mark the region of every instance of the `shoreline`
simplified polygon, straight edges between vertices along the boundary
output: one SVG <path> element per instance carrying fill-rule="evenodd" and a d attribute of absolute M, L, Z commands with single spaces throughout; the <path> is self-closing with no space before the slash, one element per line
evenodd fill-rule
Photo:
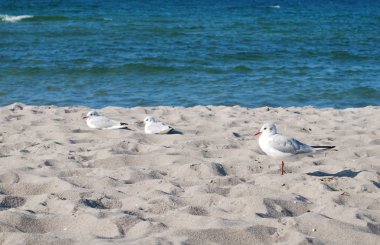
<path fill-rule="evenodd" d="M 360 109 L 367 108 L 380 108 L 380 105 L 369 105 L 358 107 L 346 107 L 342 108 L 332 107 L 319 107 L 311 105 L 297 106 L 270 106 L 250 107 L 237 104 L 235 105 L 202 105 L 202 104 L 190 106 L 168 105 L 146 106 L 133 106 L 129 107 L 119 106 L 112 106 L 112 105 L 101 107 L 92 107 L 85 105 L 64 105 L 46 104 L 42 105 L 36 104 L 28 104 L 20 102 L 16 102 L 0 106 L 0 108 L 11 107 L 18 105 L 30 107 L 41 107 L 46 108 L 44 107 L 59 108 L 85 108 L 89 110 L 104 110 L 108 108 L 121 108 L 125 109 L 142 108 L 150 108 L 148 109 L 157 108 L 186 108 L 191 109 L 189 108 L 208 107 L 222 107 L 235 108 L 250 109 L 248 110 L 255 109 L 260 109 L 264 108 L 275 109 L 296 109 L 311 108 L 319 110 L 329 109 L 334 110 Z"/>
<path fill-rule="evenodd" d="M 84 244 L 166 243 L 269 244 L 278 243 L 301 244 L 319 243 L 324 244 L 380 244 L 380 167 L 378 150 L 380 143 L 379 106 L 340 109 L 307 107 L 271 107 L 249 108 L 239 106 L 149 107 L 107 107 L 97 110 L 107 117 L 127 122 L 132 130 L 95 130 L 88 128 L 82 117 L 91 109 L 83 106 L 75 107 L 37 106 L 16 103 L 0 108 L 0 244 Z M 336 145 L 336 150 L 314 155 L 307 155 L 288 160 L 285 165 L 286 175 L 280 176 L 279 161 L 262 154 L 254 134 L 265 121 L 276 121 L 279 132 L 293 136 L 305 143 L 315 145 Z M 183 134 L 147 135 L 138 123 L 147 115 L 155 116 Z"/>

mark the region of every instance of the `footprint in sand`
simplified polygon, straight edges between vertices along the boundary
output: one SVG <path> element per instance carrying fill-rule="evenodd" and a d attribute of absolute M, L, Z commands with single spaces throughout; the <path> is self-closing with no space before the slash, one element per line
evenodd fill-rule
<path fill-rule="evenodd" d="M 267 212 L 266 214 L 258 213 L 256 214 L 260 217 L 265 218 L 272 218 L 291 217 L 295 217 L 303 214 L 309 211 L 313 206 L 310 202 L 308 202 L 305 198 L 301 197 L 296 199 L 290 200 L 285 199 L 269 198 L 264 198 L 264 205 L 266 206 Z"/>

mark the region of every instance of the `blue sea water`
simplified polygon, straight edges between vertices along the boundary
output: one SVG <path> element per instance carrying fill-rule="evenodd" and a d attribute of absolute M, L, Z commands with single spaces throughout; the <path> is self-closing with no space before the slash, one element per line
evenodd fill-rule
<path fill-rule="evenodd" d="M 169 105 L 191 106 L 196 105 L 240 105 L 249 107 L 272 106 L 306 106 L 345 108 L 380 104 L 380 1 L 310 0 L 265 1 L 253 0 L 232 1 L 152 0 L 127 1 L 53 0 L 0 0 L 0 106 L 16 102 L 38 105 L 53 104 L 61 106 L 72 105 L 84 105 L 96 108 L 107 106 L 146 106 Z"/>

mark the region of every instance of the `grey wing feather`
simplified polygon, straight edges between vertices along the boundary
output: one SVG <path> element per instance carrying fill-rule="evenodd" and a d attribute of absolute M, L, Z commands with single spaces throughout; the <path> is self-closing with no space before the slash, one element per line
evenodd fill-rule
<path fill-rule="evenodd" d="M 270 145 L 275 149 L 281 152 L 293 154 L 308 153 L 314 152 L 314 150 L 310 146 L 303 143 L 291 137 L 283 135 L 279 134 L 275 135 L 271 138 Z"/>
<path fill-rule="evenodd" d="M 168 130 L 169 128 L 170 127 L 162 123 L 155 123 L 151 125 L 150 124 L 149 128 L 153 133 L 157 133 Z"/>
<path fill-rule="evenodd" d="M 120 123 L 114 120 L 110 119 L 106 117 L 101 116 L 94 119 L 93 124 L 100 128 L 105 128 L 114 127 L 112 126 L 120 125 Z"/>

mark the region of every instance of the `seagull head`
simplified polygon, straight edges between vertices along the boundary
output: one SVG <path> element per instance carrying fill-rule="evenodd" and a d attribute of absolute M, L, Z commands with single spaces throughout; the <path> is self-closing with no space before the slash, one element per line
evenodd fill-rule
<path fill-rule="evenodd" d="M 83 119 L 87 119 L 93 117 L 100 116 L 100 114 L 98 112 L 94 111 L 90 111 L 90 113 L 89 111 L 85 117 L 83 117 Z"/>
<path fill-rule="evenodd" d="M 277 133 L 277 129 L 275 124 L 273 123 L 264 123 L 260 130 L 261 131 L 259 131 L 254 135 L 273 135 Z"/>
<path fill-rule="evenodd" d="M 150 123 L 154 123 L 155 122 L 155 118 L 151 116 L 147 116 L 146 118 L 145 116 L 144 122 L 145 124 Z"/>

